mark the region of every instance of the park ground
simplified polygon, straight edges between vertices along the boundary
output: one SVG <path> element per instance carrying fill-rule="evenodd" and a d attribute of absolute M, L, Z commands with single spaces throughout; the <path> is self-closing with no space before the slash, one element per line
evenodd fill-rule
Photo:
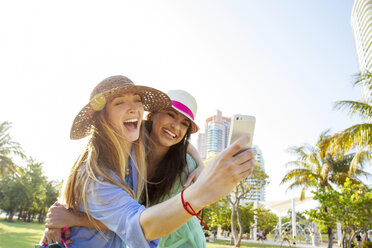
<path fill-rule="evenodd" d="M 32 247 L 40 240 L 42 233 L 44 229 L 44 224 L 40 224 L 35 222 L 29 223 L 22 222 L 17 220 L 13 223 L 9 223 L 1 219 L 0 222 L 0 248 L 7 248 L 12 247 L 23 248 Z M 278 243 L 274 243 L 266 240 L 264 244 L 252 242 L 242 242 L 241 247 L 279 247 Z M 207 248 L 211 248 L 234 247 L 228 244 L 231 243 L 227 240 L 216 240 L 216 242 L 211 243 L 207 243 Z M 312 247 L 309 245 L 300 245 L 296 247 Z"/>

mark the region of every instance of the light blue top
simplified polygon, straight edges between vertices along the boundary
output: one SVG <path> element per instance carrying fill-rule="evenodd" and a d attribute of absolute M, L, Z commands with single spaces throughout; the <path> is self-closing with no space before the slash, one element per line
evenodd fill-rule
<path fill-rule="evenodd" d="M 104 235 L 95 229 L 91 229 L 84 227 L 72 227 L 70 239 L 74 243 L 68 246 L 71 248 L 123 248 L 127 247 L 134 248 L 150 248 L 157 247 L 159 240 L 148 242 L 146 240 L 139 222 L 139 218 L 145 207 L 141 205 L 124 190 L 121 188 L 103 181 L 105 183 L 93 183 L 90 184 L 87 191 L 87 199 L 89 211 L 93 218 L 100 221 L 108 227 L 111 231 L 102 231 Z M 133 179 L 133 184 L 136 185 L 137 177 L 137 171 L 131 160 L 130 161 Z M 119 181 L 121 179 L 114 173 L 112 173 L 112 178 Z M 79 211 L 85 212 L 82 204 L 79 204 Z"/>

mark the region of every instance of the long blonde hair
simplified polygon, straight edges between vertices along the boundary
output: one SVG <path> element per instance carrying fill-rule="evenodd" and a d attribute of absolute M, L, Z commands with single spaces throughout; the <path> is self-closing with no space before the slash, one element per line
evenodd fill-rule
<path fill-rule="evenodd" d="M 140 137 L 137 141 L 133 142 L 128 141 L 115 131 L 113 127 L 106 120 L 105 108 L 101 111 L 96 113 L 95 118 L 96 122 L 92 136 L 84 150 L 78 158 L 71 170 L 68 178 L 64 186 L 62 194 L 62 199 L 67 208 L 78 210 L 79 203 L 82 203 L 89 220 L 93 222 L 97 229 L 101 230 L 93 220 L 88 208 L 87 195 L 88 186 L 92 183 L 94 196 L 94 187 L 95 183 L 106 184 L 113 184 L 123 189 L 135 199 L 138 201 L 141 195 L 145 191 L 145 184 L 147 173 L 145 159 L 145 151 L 143 142 L 144 128 L 142 123 L 140 130 Z M 136 158 L 132 158 L 138 171 L 137 184 L 132 186 L 136 188 L 134 192 L 125 182 L 126 172 L 129 166 L 128 160 L 131 155 L 131 150 L 133 144 Z M 112 178 L 112 171 L 120 178 L 120 182 Z M 98 202 L 100 200 L 94 197 Z"/>

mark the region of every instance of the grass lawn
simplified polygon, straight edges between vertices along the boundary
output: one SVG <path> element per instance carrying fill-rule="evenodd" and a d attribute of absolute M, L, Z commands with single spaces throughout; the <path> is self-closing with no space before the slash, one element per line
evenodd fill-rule
<path fill-rule="evenodd" d="M 215 248 L 230 247 L 234 247 L 233 245 L 229 245 L 231 241 L 219 240 L 214 241 L 216 242 L 210 243 L 207 242 L 207 248 Z M 241 245 L 241 247 L 281 247 L 279 246 L 275 246 L 267 244 L 248 243 L 246 243 L 242 242 Z"/>
<path fill-rule="evenodd" d="M 0 248 L 7 248 L 11 247 L 18 248 L 31 248 L 38 243 L 40 239 L 44 229 L 44 224 L 32 223 L 27 223 L 17 220 L 13 223 L 9 223 L 1 219 L 0 222 Z M 213 243 L 207 243 L 207 248 L 230 247 L 235 247 L 230 245 L 229 246 L 229 241 L 219 240 Z M 274 247 L 272 245 L 243 243 L 242 242 L 241 247 Z"/>
<path fill-rule="evenodd" d="M 43 232 L 44 228 L 44 224 L 39 224 L 34 222 L 32 223 L 27 223 L 20 221 L 15 220 L 15 223 L 9 223 L 1 219 L 0 222 L 0 248 L 7 248 L 11 247 L 18 248 L 25 248 L 32 247 L 39 242 Z"/>

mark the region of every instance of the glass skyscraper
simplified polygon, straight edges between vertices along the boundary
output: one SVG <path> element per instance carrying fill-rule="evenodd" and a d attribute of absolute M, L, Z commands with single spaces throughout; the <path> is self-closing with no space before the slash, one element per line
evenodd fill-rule
<path fill-rule="evenodd" d="M 215 154 L 217 154 L 227 147 L 231 120 L 227 117 L 223 117 L 221 111 L 217 110 L 217 114 L 208 118 L 207 118 L 205 126 L 205 133 L 200 133 L 198 137 L 198 149 L 201 156 L 203 160 L 207 159 Z"/>
<path fill-rule="evenodd" d="M 264 201 L 265 201 L 265 187 L 262 187 L 262 182 L 260 182 L 260 180 L 254 178 L 248 177 L 246 180 L 252 185 L 257 185 L 257 188 L 253 188 L 251 191 L 251 197 L 245 202 Z M 255 150 L 256 148 L 257 153 L 255 157 L 256 161 L 260 163 L 262 167 L 262 170 L 265 171 L 265 165 L 261 149 L 257 146 L 254 146 Z"/>
<path fill-rule="evenodd" d="M 362 73 L 368 70 L 368 71 L 372 72 L 372 0 L 355 0 L 351 16 L 351 23 L 356 51 L 359 68 Z M 367 87 L 363 86 L 362 91 L 363 96 L 367 101 L 372 102 L 370 90 Z"/>

